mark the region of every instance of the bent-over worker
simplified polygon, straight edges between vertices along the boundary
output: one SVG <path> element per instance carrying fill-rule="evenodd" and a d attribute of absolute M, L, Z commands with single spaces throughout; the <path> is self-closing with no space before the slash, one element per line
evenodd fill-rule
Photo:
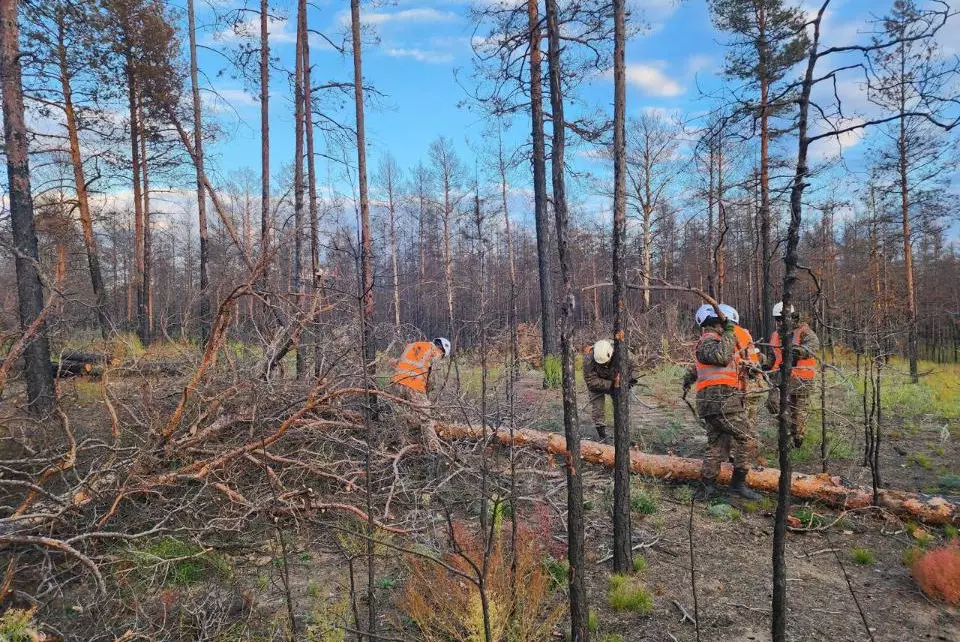
<path fill-rule="evenodd" d="M 614 376 L 613 362 L 614 348 L 614 342 L 607 339 L 600 339 L 585 349 L 582 361 L 582 371 L 585 383 L 588 389 L 593 422 L 601 443 L 609 443 L 606 419 L 606 396 L 612 396 Z M 630 385 L 635 385 L 637 374 L 636 365 L 633 359 L 628 354 L 628 362 L 627 369 L 631 376 Z"/>
<path fill-rule="evenodd" d="M 430 375 L 435 362 L 449 356 L 451 352 L 450 340 L 439 336 L 431 342 L 427 341 L 414 342 L 405 346 L 401 357 L 396 363 L 392 381 L 393 387 L 397 395 L 418 406 L 413 410 L 420 415 L 421 436 L 424 447 L 431 452 L 437 451 L 439 446 L 429 393 L 431 389 Z"/>

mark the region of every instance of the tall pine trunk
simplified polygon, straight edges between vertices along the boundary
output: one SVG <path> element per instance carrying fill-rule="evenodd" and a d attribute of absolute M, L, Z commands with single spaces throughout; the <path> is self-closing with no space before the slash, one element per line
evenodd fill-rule
<path fill-rule="evenodd" d="M 313 296 L 320 296 L 321 281 L 319 263 L 319 240 L 318 199 L 316 185 L 316 174 L 314 146 L 312 87 L 308 21 L 306 0 L 299 0 L 301 20 L 300 28 L 305 35 L 302 40 L 301 55 L 303 59 L 304 113 L 304 121 L 307 161 L 307 174 L 310 224 L 311 280 Z M 314 373 L 320 375 L 321 359 L 319 344 L 314 340 Z M 308 336 L 315 336 L 315 324 Z"/>
<path fill-rule="evenodd" d="M 401 324 L 400 308 L 399 270 L 397 220 L 393 166 L 391 162 L 388 168 L 386 179 L 387 181 L 389 225 L 391 260 L 392 284 L 392 297 L 394 312 L 394 322 L 395 328 L 398 332 Z"/>
<path fill-rule="evenodd" d="M 303 42 L 307 35 L 302 27 L 303 19 L 302 11 L 307 7 L 301 2 L 298 7 L 297 32 L 295 51 L 294 108 L 295 133 L 294 166 L 294 242 L 292 274 L 292 287 L 298 311 L 302 303 L 302 231 L 304 208 L 304 174 L 303 159 L 304 137 L 303 66 Z M 306 377 L 308 365 L 302 342 L 296 349 L 296 377 L 301 380 Z"/>
<path fill-rule="evenodd" d="M 138 334 L 142 341 L 145 335 L 146 304 L 143 298 L 144 260 L 144 219 L 141 177 L 142 162 L 140 140 L 141 132 L 137 102 L 138 94 L 132 47 L 128 43 L 125 53 L 125 70 L 127 87 L 130 131 L 132 182 L 134 213 L 134 270 L 132 287 L 135 293 L 136 308 L 136 325 Z"/>
<path fill-rule="evenodd" d="M 143 111 L 142 93 L 138 92 L 137 104 L 140 148 L 142 191 L 143 206 L 142 211 L 142 230 L 143 234 L 142 249 L 142 277 L 140 282 L 141 292 L 138 302 L 141 307 L 138 308 L 139 336 L 144 346 L 152 341 L 153 327 L 152 259 L 152 233 L 150 203 L 150 192 L 148 159 L 146 139 L 146 123 Z"/>
<path fill-rule="evenodd" d="M 365 385 L 369 384 L 375 373 L 375 360 L 376 348 L 373 331 L 374 297 L 373 288 L 374 282 L 372 252 L 372 241 L 369 216 L 365 138 L 360 9 L 359 0 L 351 0 L 351 17 L 357 154 L 360 207 L 361 257 L 360 283 L 361 287 L 362 358 L 365 375 Z M 370 435 L 368 430 L 367 445 L 368 514 L 367 567 L 368 640 L 376 640 L 377 622 L 376 618 L 377 608 L 375 588 L 375 561 L 372 537 L 374 533 L 372 522 L 373 517 L 369 484 L 369 467 Z M 364 419 L 369 423 L 374 401 L 373 395 L 368 395 Z"/>
<path fill-rule="evenodd" d="M 614 0 L 614 146 L 613 260 L 612 267 L 615 314 L 613 327 L 614 343 L 613 371 L 614 432 L 615 448 L 613 533 L 613 566 L 616 573 L 628 573 L 633 571 L 630 490 L 630 449 L 628 339 L 626 334 L 627 320 L 626 298 L 627 282 L 626 209 L 625 70 L 625 0 Z"/>
<path fill-rule="evenodd" d="M 909 153 L 906 128 L 907 94 L 905 85 L 901 85 L 899 92 L 899 110 L 898 161 L 901 217 L 904 259 L 904 274 L 907 300 L 908 322 L 908 354 L 910 375 L 913 383 L 919 383 L 917 345 L 917 300 L 916 295 L 910 218 L 909 177 Z M 908 76 L 906 66 L 905 42 L 901 40 L 899 47 L 901 82 L 905 83 Z"/>
<path fill-rule="evenodd" d="M 197 47 L 194 0 L 187 0 L 191 84 L 193 113 L 195 161 L 197 180 L 197 191 L 200 259 L 199 266 L 200 288 L 199 314 L 201 343 L 205 344 L 209 336 L 212 310 L 209 289 L 209 277 L 208 273 L 209 249 L 206 209 L 206 196 L 202 177 L 204 173 L 204 159 L 202 129 L 201 101 L 198 76 Z"/>
<path fill-rule="evenodd" d="M 544 356 L 557 354 L 555 310 L 553 296 L 549 221 L 547 207 L 546 160 L 542 84 L 541 52 L 540 48 L 542 36 L 539 23 L 538 0 L 528 0 L 528 22 L 530 33 L 530 86 L 533 152 L 532 161 L 535 209 L 534 214 L 537 243 L 538 268 L 540 291 L 542 338 L 542 348 Z"/>
<path fill-rule="evenodd" d="M 502 128 L 498 130 L 498 168 L 500 175 L 502 204 L 504 220 L 505 237 L 507 248 L 510 286 L 509 292 L 510 294 L 508 324 L 510 328 L 511 351 L 510 370 L 511 382 L 519 376 L 519 358 L 518 314 L 517 307 L 518 286 L 515 251 L 508 205 L 507 166 L 503 147 Z M 512 395 L 512 382 L 510 388 Z"/>
<path fill-rule="evenodd" d="M 583 497 L 580 446 L 580 430 L 576 395 L 575 362 L 575 350 L 573 344 L 575 301 L 568 244 L 568 218 L 564 171 L 565 133 L 562 85 L 560 31 L 558 21 L 556 0 L 546 0 L 546 13 L 549 48 L 549 71 L 553 129 L 552 172 L 554 208 L 562 285 L 562 300 L 560 322 L 560 344 L 563 376 L 562 393 L 567 454 L 566 469 L 567 485 L 569 588 L 571 627 L 570 642 L 585 642 L 589 639 L 588 618 L 588 602 L 584 577 L 585 567 Z"/>
<path fill-rule="evenodd" d="M 766 28 L 765 11 L 762 3 L 758 3 L 757 24 L 760 35 L 757 41 L 758 63 L 758 73 L 760 77 L 760 171 L 759 175 L 760 191 L 760 202 L 759 215 L 760 221 L 762 276 L 760 287 L 762 331 L 764 337 L 769 337 L 773 332 L 772 309 L 772 240 L 769 177 L 769 142 L 770 138 L 768 105 L 769 99 L 769 81 L 767 75 L 769 60 L 768 44 L 766 40 Z"/>
<path fill-rule="evenodd" d="M 261 260 L 267 261 L 262 273 L 261 280 L 265 288 L 268 281 L 269 265 L 268 257 L 271 247 L 270 178 L 269 98 L 269 27 L 268 0 L 260 0 L 260 98 L 261 106 L 260 110 L 261 120 Z"/>
<path fill-rule="evenodd" d="M 94 297 L 101 337 L 106 340 L 110 332 L 110 320 L 107 311 L 106 294 L 101 269 L 98 245 L 94 230 L 79 139 L 78 127 L 74 105 L 65 39 L 65 24 L 62 10 L 57 11 L 57 51 L 60 79 L 63 96 L 63 106 L 68 137 L 70 156 L 74 178 L 77 201 L 83 239 Z"/>
<path fill-rule="evenodd" d="M 790 510 L 792 469 L 790 428 L 789 382 L 794 361 L 793 336 L 793 316 L 785 313 L 781 318 L 780 336 L 790 338 L 784 341 L 783 359 L 779 375 L 778 454 L 780 471 L 772 553 L 773 583 L 771 631 L 773 642 L 786 642 L 787 608 L 787 576 L 785 550 L 787 516 Z M 798 153 L 790 196 L 790 215 L 784 264 L 782 299 L 784 311 L 790 309 L 797 275 L 803 193 L 808 181 L 808 115 L 817 57 L 821 20 L 828 2 L 824 2 L 813 24 L 813 35 L 798 103 Z"/>
<path fill-rule="evenodd" d="M 38 242 L 35 229 L 28 154 L 27 129 L 25 121 L 21 74 L 18 19 L 18 0 L 3 0 L 0 4 L 0 85 L 3 97 L 2 103 L 9 189 L 9 203 L 13 242 L 16 249 L 15 261 L 20 327 L 24 332 L 36 322 L 44 307 L 43 290 L 39 272 Z M 24 359 L 28 401 L 31 413 L 44 416 L 52 410 L 55 399 L 53 375 L 50 366 L 50 348 L 45 325 L 40 323 L 23 353 Z"/>

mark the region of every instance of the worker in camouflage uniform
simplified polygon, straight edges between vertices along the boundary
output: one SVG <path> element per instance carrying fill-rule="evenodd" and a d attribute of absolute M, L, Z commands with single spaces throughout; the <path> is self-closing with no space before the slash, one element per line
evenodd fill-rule
<path fill-rule="evenodd" d="M 736 350 L 741 372 L 741 376 L 745 386 L 745 407 L 748 420 L 756 435 L 757 420 L 760 408 L 769 389 L 763 374 L 764 356 L 756 346 L 749 330 L 739 324 L 740 317 L 738 311 L 732 306 L 725 304 L 720 304 L 721 310 L 727 318 L 735 323 L 734 333 L 736 338 Z"/>
<path fill-rule="evenodd" d="M 705 304 L 697 310 L 695 318 L 701 329 L 701 336 L 694 353 L 695 366 L 684 379 L 684 389 L 695 386 L 697 397 L 697 413 L 707 429 L 708 445 L 701 469 L 701 485 L 695 496 L 699 500 L 709 500 L 721 494 L 716 486 L 721 464 L 732 457 L 735 468 L 729 490 L 751 501 L 761 496 L 746 486 L 746 477 L 757 455 L 758 441 L 754 426 L 748 421 L 745 406 L 745 387 L 740 369 L 740 358 L 737 352 L 736 324 L 730 319 L 722 320 L 713 306 Z"/>
<path fill-rule="evenodd" d="M 788 403 L 790 431 L 794 445 L 798 448 L 802 445 L 805 434 L 807 406 L 809 398 L 815 387 L 817 358 L 820 348 L 820 339 L 807 323 L 801 321 L 799 315 L 791 305 L 788 312 L 793 317 L 794 327 L 792 335 L 794 361 L 788 384 Z M 778 415 L 780 406 L 779 372 L 783 359 L 782 340 L 778 329 L 771 337 L 770 342 L 773 349 L 774 359 L 770 371 L 770 378 L 774 386 L 768 395 L 767 408 L 772 415 Z M 779 325 L 783 317 L 783 302 L 778 302 L 773 309 L 773 316 Z"/>
<path fill-rule="evenodd" d="M 607 339 L 601 339 L 585 349 L 582 364 L 582 371 L 585 383 L 588 389 L 592 418 L 601 443 L 609 443 L 606 419 L 606 396 L 612 396 L 614 376 L 613 363 L 614 343 Z M 631 377 L 630 383 L 631 387 L 636 384 L 637 371 L 635 361 L 628 356 L 628 371 Z"/>

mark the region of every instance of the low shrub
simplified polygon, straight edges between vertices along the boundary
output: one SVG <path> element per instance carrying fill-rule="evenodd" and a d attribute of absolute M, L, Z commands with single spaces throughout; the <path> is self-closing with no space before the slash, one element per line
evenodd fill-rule
<path fill-rule="evenodd" d="M 417 627 L 426 642 L 467 642 L 484 639 L 484 620 L 480 593 L 476 584 L 465 577 L 476 577 L 475 568 L 482 567 L 484 555 L 483 539 L 463 524 L 455 522 L 452 535 L 456 545 L 441 555 L 444 566 L 427 559 L 412 556 L 408 558 L 411 574 L 405 585 L 399 608 Z M 496 534 L 488 560 L 488 581 L 486 589 L 492 637 L 497 640 L 506 639 L 522 642 L 550 641 L 555 626 L 565 612 L 565 603 L 557 601 L 551 593 L 552 578 L 543 562 L 547 552 L 542 540 L 529 529 L 521 528 L 518 532 L 515 550 L 511 551 L 509 537 Z M 511 568 L 511 562 L 515 563 L 515 578 Z"/>
<path fill-rule="evenodd" d="M 919 555 L 912 564 L 911 571 L 913 577 L 923 592 L 931 598 L 943 601 L 954 606 L 960 606 L 960 543 L 955 539 L 949 546 L 929 550 Z"/>

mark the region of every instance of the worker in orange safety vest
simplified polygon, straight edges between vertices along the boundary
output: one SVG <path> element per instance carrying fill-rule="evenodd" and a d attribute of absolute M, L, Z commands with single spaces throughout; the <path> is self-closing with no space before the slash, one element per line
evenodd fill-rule
<path fill-rule="evenodd" d="M 435 362 L 451 355 L 451 343 L 447 338 L 439 337 L 431 341 L 420 341 L 408 344 L 404 347 L 401 358 L 395 361 L 395 369 L 391 379 L 394 392 L 400 397 L 412 403 L 412 408 L 420 423 L 423 446 L 430 452 L 436 452 L 440 446 L 436 431 L 436 424 L 432 411 L 432 404 L 429 397 L 431 372 Z"/>
<path fill-rule="evenodd" d="M 734 307 L 726 304 L 720 304 L 721 309 L 726 317 L 735 323 L 734 332 L 736 343 L 735 349 L 739 360 L 740 374 L 744 387 L 744 401 L 748 421 L 756 432 L 759 409 L 765 395 L 769 388 L 762 373 L 765 362 L 765 357 L 756 346 L 752 336 L 748 329 L 740 325 L 740 315 Z"/>
<path fill-rule="evenodd" d="M 722 464 L 732 457 L 735 468 L 729 490 L 749 500 L 757 500 L 761 496 L 746 486 L 746 478 L 757 456 L 758 442 L 755 428 L 747 419 L 744 403 L 745 386 L 740 371 L 741 359 L 736 349 L 737 341 L 734 321 L 729 318 L 722 322 L 712 304 L 704 304 L 696 312 L 695 319 L 702 331 L 694 353 L 695 366 L 684 379 L 684 388 L 695 387 L 697 398 L 697 413 L 707 430 L 708 445 L 701 468 L 701 486 L 694 497 L 699 500 L 708 500 L 720 495 L 715 483 Z"/>
<path fill-rule="evenodd" d="M 794 363 L 791 369 L 788 385 L 788 402 L 790 431 L 794 445 L 799 448 L 802 444 L 805 435 L 807 403 L 815 384 L 817 369 L 817 360 L 816 356 L 820 349 L 819 338 L 806 322 L 800 321 L 799 315 L 791 305 L 788 311 L 794 321 L 792 336 Z M 780 407 L 779 373 L 783 360 L 783 343 L 778 329 L 772 335 L 770 341 L 774 357 L 770 370 L 771 380 L 774 385 L 768 396 L 767 407 L 771 414 L 778 415 Z M 773 309 L 773 317 L 779 324 L 783 317 L 783 302 L 778 302 Z"/>

